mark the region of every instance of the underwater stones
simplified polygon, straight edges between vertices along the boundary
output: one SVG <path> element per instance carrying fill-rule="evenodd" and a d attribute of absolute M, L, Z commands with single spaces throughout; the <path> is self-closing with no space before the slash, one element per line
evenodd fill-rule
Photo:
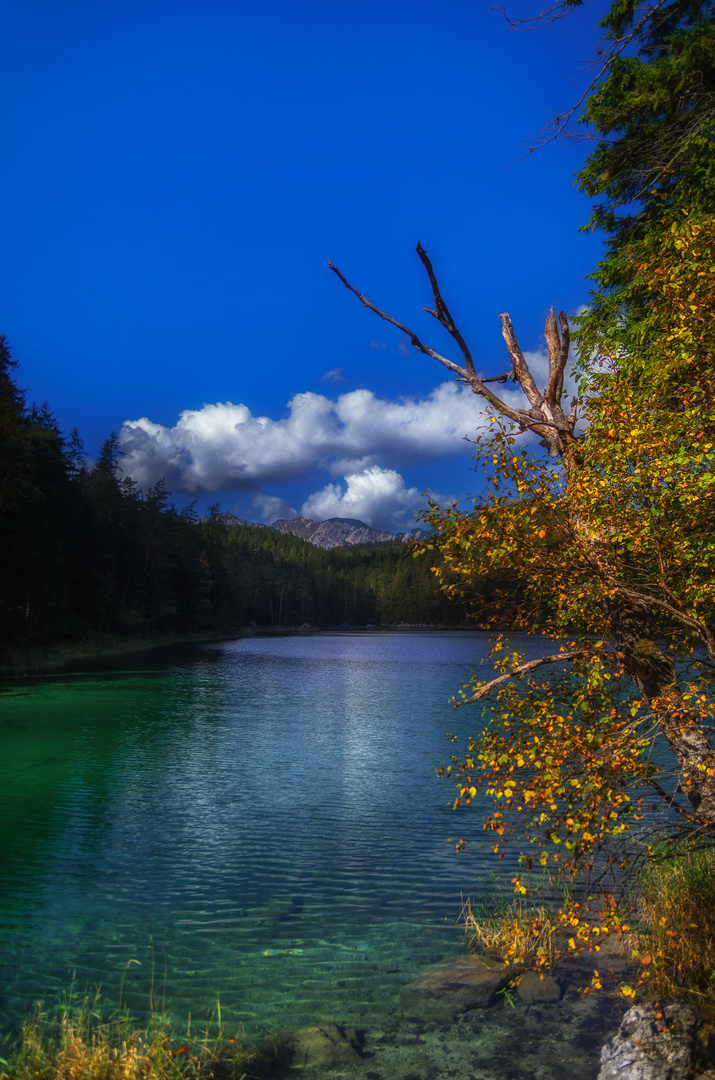
<path fill-rule="evenodd" d="M 409 1015 L 423 1020 L 449 1022 L 459 1013 L 469 1009 L 488 1007 L 496 993 L 507 981 L 509 971 L 508 966 L 472 956 L 461 956 L 434 964 L 424 969 L 416 979 L 401 989 L 400 994 L 403 1011 Z"/>
<path fill-rule="evenodd" d="M 290 1066 L 295 1069 L 323 1067 L 329 1067 L 357 1062 L 362 1060 L 357 1048 L 359 1041 L 355 1029 L 342 1029 L 332 1022 L 320 1022 L 295 1029 L 287 1036 L 286 1045 Z"/>
<path fill-rule="evenodd" d="M 548 974 L 531 970 L 524 973 L 517 984 L 517 993 L 522 1002 L 529 1004 L 558 1001 L 561 995 L 561 987 L 555 978 Z"/>
<path fill-rule="evenodd" d="M 661 1008 L 651 1003 L 634 1006 L 625 1014 L 618 1033 L 603 1048 L 601 1055 L 602 1066 L 597 1080 L 683 1080 L 690 1075 L 703 1050 L 698 1039 L 699 1015 L 695 1007 L 685 1002 L 674 1002 Z"/>

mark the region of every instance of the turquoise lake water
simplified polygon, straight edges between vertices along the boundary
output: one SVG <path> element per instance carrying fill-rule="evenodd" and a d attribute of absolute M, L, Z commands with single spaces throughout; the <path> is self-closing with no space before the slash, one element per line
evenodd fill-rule
<path fill-rule="evenodd" d="M 176 1020 L 202 1016 L 220 1000 L 223 1020 L 256 1031 L 325 1019 L 359 1025 L 394 1009 L 396 990 L 427 964 L 460 950 L 460 895 L 482 895 L 495 887 L 491 871 L 512 877 L 513 866 L 492 859 L 476 807 L 452 813 L 450 785 L 433 772 L 454 750 L 445 733 L 478 731 L 482 716 L 473 706 L 454 712 L 448 701 L 487 653 L 487 635 L 467 632 L 380 632 L 311 634 L 159 650 L 72 673 L 5 682 L 0 701 L 0 969 L 0 1025 L 9 1029 L 38 997 L 51 1002 L 73 979 L 77 988 L 96 987 L 116 1006 L 122 981 L 130 1010 L 148 1012 L 152 998 Z M 543 639 L 519 641 L 529 656 L 547 650 Z M 454 854 L 457 837 L 471 840 L 466 853 Z"/>

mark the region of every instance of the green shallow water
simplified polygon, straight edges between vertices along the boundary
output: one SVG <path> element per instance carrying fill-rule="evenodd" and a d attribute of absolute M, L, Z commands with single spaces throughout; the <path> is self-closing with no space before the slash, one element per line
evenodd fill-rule
<path fill-rule="evenodd" d="M 132 657 L 130 665 L 6 683 L 0 701 L 1 1026 L 13 1029 L 29 1003 L 52 999 L 73 979 L 78 988 L 97 986 L 116 1005 L 123 978 L 128 1007 L 142 1014 L 158 1001 L 178 1021 L 214 1007 L 220 991 L 222 1016 L 252 1031 L 328 1018 L 349 1024 L 375 1023 L 395 1010 L 395 994 L 422 966 L 459 950 L 460 894 L 486 893 L 494 886 L 486 865 L 511 876 L 508 864 L 491 864 L 478 813 L 451 814 L 450 789 L 433 771 L 452 751 L 445 732 L 475 730 L 480 714 L 453 711 L 447 701 L 484 656 L 487 638 L 475 633 L 342 633 L 184 647 Z M 468 852 L 454 855 L 455 837 L 470 838 Z M 523 640 L 530 655 L 538 655 L 544 640 Z"/>

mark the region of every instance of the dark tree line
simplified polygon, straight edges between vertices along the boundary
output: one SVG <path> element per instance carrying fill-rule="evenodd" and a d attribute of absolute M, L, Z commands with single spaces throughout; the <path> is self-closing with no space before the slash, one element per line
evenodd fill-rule
<path fill-rule="evenodd" d="M 415 558 L 407 545 L 399 542 L 322 550 L 297 537 L 265 529 L 224 525 L 217 512 L 199 522 L 192 507 L 176 510 L 162 481 L 143 492 L 121 470 L 121 450 L 115 434 L 106 439 L 95 466 L 88 470 L 78 433 L 64 436 L 48 406 L 28 406 L 15 380 L 15 364 L 4 336 L 0 339 L 0 647 L 3 651 L 107 638 L 158 637 L 211 633 L 226 634 L 252 623 L 262 627 L 288 627 L 306 623 L 321 626 L 409 623 L 461 623 L 463 608 L 448 601 L 436 586 L 429 556 Z"/>
<path fill-rule="evenodd" d="M 429 558 L 415 558 L 411 550 L 401 541 L 324 549 L 314 546 L 298 537 L 265 529 L 226 525 L 217 517 L 199 525 L 209 563 L 212 584 L 211 601 L 218 620 L 224 625 L 233 610 L 242 609 L 244 621 L 264 626 L 292 626 L 306 623 L 322 626 L 410 623 L 438 623 L 456 625 L 465 619 L 462 606 L 453 604 L 437 589 Z"/>

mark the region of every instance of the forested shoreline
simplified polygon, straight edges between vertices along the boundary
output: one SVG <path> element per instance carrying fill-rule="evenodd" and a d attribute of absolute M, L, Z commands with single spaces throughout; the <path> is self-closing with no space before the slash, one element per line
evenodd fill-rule
<path fill-rule="evenodd" d="M 48 405 L 27 405 L 15 377 L 16 363 L 5 338 L 0 339 L 0 528 L 3 556 L 0 566 L 0 664 L 29 649 L 44 651 L 85 643 L 92 645 L 196 636 L 226 636 L 250 626 L 273 629 L 310 624 L 315 626 L 421 624 L 458 625 L 465 620 L 465 604 L 451 602 L 438 588 L 432 571 L 435 553 L 417 554 L 401 540 L 324 550 L 300 538 L 269 529 L 224 524 L 218 507 L 200 521 L 193 506 L 177 509 L 162 481 L 144 492 L 123 472 L 121 449 L 115 434 L 104 442 L 95 465 L 89 469 L 77 431 L 65 437 Z"/>

